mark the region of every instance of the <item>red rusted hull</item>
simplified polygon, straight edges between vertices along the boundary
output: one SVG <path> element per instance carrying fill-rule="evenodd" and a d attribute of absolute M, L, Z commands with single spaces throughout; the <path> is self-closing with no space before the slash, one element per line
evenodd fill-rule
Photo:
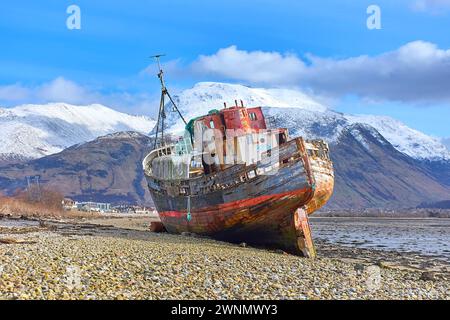
<path fill-rule="evenodd" d="M 177 195 L 173 182 L 167 182 L 167 188 L 162 181 L 155 183 L 155 179 L 148 177 L 150 191 L 160 216 L 161 221 L 167 231 L 173 233 L 189 232 L 235 243 L 244 242 L 267 247 L 278 248 L 288 252 L 314 258 L 315 253 L 307 216 L 324 205 L 332 194 L 334 181 L 331 161 L 312 155 L 308 156 L 304 141 L 299 138 L 289 142 L 280 148 L 280 167 L 275 175 L 257 176 L 245 182 L 239 182 L 239 176 L 247 172 L 255 170 L 256 166 L 232 168 L 213 179 L 219 181 L 238 181 L 238 183 L 227 188 L 218 188 L 196 193 L 189 197 Z M 210 183 L 211 178 L 203 177 L 194 183 L 189 181 L 194 188 Z M 177 186 L 183 184 L 178 181 Z"/>
<path fill-rule="evenodd" d="M 326 161 L 320 158 L 311 158 L 310 160 L 312 175 L 313 173 L 315 184 L 315 190 L 314 195 L 308 203 L 303 207 L 308 215 L 313 213 L 321 208 L 328 202 L 331 197 L 333 193 L 334 187 L 334 176 L 333 169 L 332 165 L 330 161 Z"/>
<path fill-rule="evenodd" d="M 190 232 L 232 242 L 244 242 L 280 248 L 289 252 L 310 257 L 316 256 L 307 215 L 323 206 L 331 196 L 334 176 L 327 143 L 319 140 L 305 141 L 300 137 L 290 140 L 287 128 L 269 128 L 261 107 L 246 108 L 242 101 L 229 108 L 224 104 L 224 109 L 211 111 L 186 123 L 166 88 L 161 68 L 158 75 L 162 87 L 159 113 L 156 128 L 155 149 L 147 155 L 142 163 L 149 190 L 162 223 L 151 225 L 155 232 L 164 229 L 172 233 Z M 165 95 L 185 123 L 185 133 L 174 145 L 168 145 L 164 139 Z M 162 135 L 158 142 L 160 130 Z M 161 147 L 156 148 L 160 141 Z"/>
<path fill-rule="evenodd" d="M 291 253 L 300 254 L 297 242 L 297 233 L 295 217 L 295 211 L 311 197 L 310 190 L 297 190 L 290 192 L 242 200 L 236 202 L 223 204 L 219 206 L 191 212 L 191 221 L 187 220 L 187 211 L 171 211 L 159 212 L 161 220 L 168 231 L 174 233 L 190 232 L 234 243 L 245 242 L 263 246 L 280 248 Z"/>

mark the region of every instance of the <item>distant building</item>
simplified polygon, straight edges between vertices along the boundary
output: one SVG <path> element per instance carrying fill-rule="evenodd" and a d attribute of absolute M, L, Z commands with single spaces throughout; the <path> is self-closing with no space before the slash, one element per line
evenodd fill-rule
<path fill-rule="evenodd" d="M 118 213 L 131 214 L 137 214 L 148 215 L 154 213 L 155 210 L 152 208 L 140 206 L 132 205 L 118 205 L 113 208 L 113 211 Z"/>
<path fill-rule="evenodd" d="M 87 202 L 77 202 L 76 205 L 78 210 L 82 211 L 91 212 L 103 212 L 101 213 L 107 212 L 111 212 L 111 204 L 107 203 Z"/>
<path fill-rule="evenodd" d="M 148 215 L 153 213 L 154 211 L 154 209 L 144 207 L 140 208 L 142 207 L 138 207 L 136 208 L 135 209 L 135 213 L 138 214 Z"/>
<path fill-rule="evenodd" d="M 68 211 L 73 210 L 88 212 L 113 213 L 133 214 L 150 215 L 156 212 L 154 208 L 134 205 L 123 205 L 113 206 L 109 203 L 100 203 L 91 201 L 87 202 L 76 202 L 69 198 L 65 198 L 62 202 L 63 208 Z"/>
<path fill-rule="evenodd" d="M 68 211 L 72 210 L 77 209 L 77 205 L 75 201 L 69 198 L 64 198 L 62 202 L 63 209 L 67 211 Z"/>

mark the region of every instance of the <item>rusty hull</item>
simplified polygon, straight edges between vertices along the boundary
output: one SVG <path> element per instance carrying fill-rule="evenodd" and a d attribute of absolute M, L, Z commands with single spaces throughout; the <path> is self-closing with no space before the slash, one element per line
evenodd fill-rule
<path fill-rule="evenodd" d="M 316 257 L 308 220 L 308 216 L 325 204 L 332 195 L 334 180 L 333 168 L 329 157 L 327 144 L 320 141 L 305 141 L 301 138 L 296 138 L 271 151 L 279 153 L 279 161 L 276 174 L 260 175 L 266 164 L 260 163 L 248 166 L 244 165 L 237 165 L 214 174 L 176 182 L 159 180 L 146 173 L 149 189 L 164 228 L 171 233 L 189 232 L 207 236 L 217 239 L 237 243 L 242 242 L 280 249 L 291 253 L 308 257 Z M 144 168 L 152 164 L 144 162 Z"/>
<path fill-rule="evenodd" d="M 314 195 L 310 201 L 303 207 L 308 215 L 313 213 L 323 207 L 328 201 L 333 194 L 334 186 L 334 172 L 331 160 L 327 157 L 323 157 L 313 152 L 313 153 L 309 155 L 309 161 L 311 166 L 311 170 L 314 177 L 315 185 L 315 190 Z M 317 141 L 309 141 L 308 143 L 313 145 L 316 149 L 323 150 L 329 155 L 328 145 L 319 140 Z"/>

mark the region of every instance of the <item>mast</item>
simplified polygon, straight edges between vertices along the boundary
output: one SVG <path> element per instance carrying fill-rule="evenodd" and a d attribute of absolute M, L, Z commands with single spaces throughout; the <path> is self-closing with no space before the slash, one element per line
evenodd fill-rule
<path fill-rule="evenodd" d="M 161 67 L 160 58 L 166 55 L 162 54 L 159 54 L 151 57 L 155 59 L 157 63 L 159 71 L 157 75 L 160 81 L 161 87 L 161 94 L 159 110 L 155 136 L 154 149 L 156 149 L 160 128 L 161 126 L 161 143 L 164 147 L 165 143 L 164 138 L 164 123 L 166 118 L 165 107 L 165 97 L 167 96 L 178 114 L 183 121 L 186 126 L 187 123 L 178 108 L 172 97 L 166 87 L 164 77 L 164 72 Z"/>

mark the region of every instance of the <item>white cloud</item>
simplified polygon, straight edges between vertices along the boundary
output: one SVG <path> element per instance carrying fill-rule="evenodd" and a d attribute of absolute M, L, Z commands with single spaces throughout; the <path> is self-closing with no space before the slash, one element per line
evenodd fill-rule
<path fill-rule="evenodd" d="M 34 103 L 59 102 L 63 102 L 75 104 L 83 104 L 92 102 L 101 96 L 92 92 L 91 92 L 86 88 L 72 81 L 64 79 L 63 77 L 59 77 L 49 82 L 36 86 L 26 86 L 19 84 L 0 86 L 0 101 L 7 104 Z"/>
<path fill-rule="evenodd" d="M 443 137 L 442 142 L 444 145 L 444 147 L 445 145 L 450 152 L 450 138 L 444 138 Z"/>
<path fill-rule="evenodd" d="M 59 77 L 48 83 L 47 83 L 39 87 L 34 91 L 38 99 L 43 101 L 50 102 L 65 102 L 75 104 L 83 104 L 91 102 L 99 98 L 98 94 L 93 93 L 84 87 L 79 85 L 72 81 L 66 79 Z"/>
<path fill-rule="evenodd" d="M 436 14 L 441 13 L 450 9 L 450 0 L 415 0 L 412 5 L 412 8 L 417 11 L 432 12 L 430 13 Z"/>
<path fill-rule="evenodd" d="M 201 55 L 193 62 L 187 65 L 176 59 L 163 66 L 170 79 L 186 79 L 190 83 L 192 79 L 230 81 L 237 81 L 252 85 L 301 87 L 317 97 L 324 99 L 331 99 L 354 95 L 367 100 L 384 101 L 399 101 L 409 103 L 450 103 L 450 50 L 441 49 L 431 42 L 416 41 L 407 44 L 395 50 L 374 56 L 365 55 L 340 59 L 319 57 L 309 54 L 301 58 L 292 53 L 288 53 L 240 50 L 235 46 L 221 49 L 211 55 Z M 107 91 L 80 84 L 61 77 L 49 82 L 35 86 L 26 86 L 19 84 L 0 86 L 0 105 L 10 106 L 27 103 L 65 102 L 75 104 L 101 103 L 126 112 L 155 115 L 158 106 L 159 90 L 155 76 L 157 69 L 152 65 L 141 72 L 140 76 L 124 80 L 123 88 Z M 135 91 L 131 92 L 127 89 L 134 82 Z M 147 90 L 147 82 L 152 89 L 151 94 Z M 151 83 L 146 79 L 151 74 Z"/>
<path fill-rule="evenodd" d="M 253 83 L 282 84 L 288 84 L 299 79 L 299 74 L 305 70 L 305 63 L 293 54 L 281 54 L 277 52 L 249 51 L 238 50 L 236 46 L 231 46 L 227 48 L 221 49 L 216 53 L 210 56 L 202 55 L 191 66 L 194 72 L 218 75 L 233 79 L 244 80 Z"/>
<path fill-rule="evenodd" d="M 20 100 L 28 98 L 28 97 L 30 93 L 28 89 L 19 84 L 12 84 L 14 85 L 0 86 L 0 101 L 8 101 L 6 102 Z"/>
<path fill-rule="evenodd" d="M 434 44 L 422 41 L 416 41 L 407 44 L 396 50 L 371 57 L 366 55 L 342 59 L 322 58 L 309 54 L 303 60 L 292 54 L 283 54 L 275 52 L 249 51 L 239 50 L 235 45 L 221 50 L 211 56 L 201 56 L 190 66 L 194 74 L 208 75 L 223 79 L 247 82 L 251 84 L 285 85 L 300 86 L 313 90 L 316 94 L 337 97 L 353 94 L 364 98 L 376 100 L 389 100 L 421 103 L 450 101 L 450 50 L 441 50 Z"/>
<path fill-rule="evenodd" d="M 145 93 L 131 93 L 124 91 L 118 91 L 110 93 L 103 93 L 99 91 L 66 79 L 62 77 L 58 77 L 52 81 L 35 86 L 25 86 L 18 84 L 0 86 L 0 105 L 13 106 L 21 104 L 31 103 L 35 104 L 55 102 L 61 102 L 78 105 L 85 105 L 97 103 L 103 104 L 117 109 L 124 112 L 142 114 L 148 114 L 153 115 L 158 105 L 157 96 Z"/>

